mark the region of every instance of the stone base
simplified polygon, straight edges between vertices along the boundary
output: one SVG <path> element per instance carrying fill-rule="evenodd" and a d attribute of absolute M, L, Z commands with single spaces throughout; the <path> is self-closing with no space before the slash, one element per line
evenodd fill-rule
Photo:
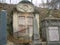
<path fill-rule="evenodd" d="M 47 45 L 60 45 L 60 42 L 48 42 Z"/>

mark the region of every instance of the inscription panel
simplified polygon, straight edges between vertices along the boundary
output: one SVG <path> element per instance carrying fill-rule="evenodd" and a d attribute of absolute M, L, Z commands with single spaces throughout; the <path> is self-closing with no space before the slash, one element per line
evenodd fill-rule
<path fill-rule="evenodd" d="M 59 36 L 58 27 L 48 27 L 49 31 L 49 41 L 59 41 Z"/>

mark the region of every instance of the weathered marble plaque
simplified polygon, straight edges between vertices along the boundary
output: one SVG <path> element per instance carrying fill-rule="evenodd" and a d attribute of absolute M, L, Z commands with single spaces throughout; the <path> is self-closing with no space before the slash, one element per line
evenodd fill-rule
<path fill-rule="evenodd" d="M 59 41 L 59 36 L 58 27 L 51 27 L 47 28 L 49 29 L 49 41 Z"/>

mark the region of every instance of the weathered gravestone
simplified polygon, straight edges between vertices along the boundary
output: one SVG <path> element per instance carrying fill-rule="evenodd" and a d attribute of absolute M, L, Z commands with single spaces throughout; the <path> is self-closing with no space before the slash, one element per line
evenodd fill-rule
<path fill-rule="evenodd" d="M 6 40 L 7 36 L 6 33 L 7 35 L 6 25 L 7 27 L 6 23 L 7 24 L 6 20 L 8 20 L 6 18 L 7 14 L 5 10 L 2 10 L 0 13 L 0 45 L 6 45 L 7 38 Z"/>
<path fill-rule="evenodd" d="M 50 17 L 47 17 L 41 21 L 42 25 L 41 24 L 42 31 L 42 35 L 43 39 L 47 42 L 47 45 L 60 45 L 60 18 L 56 18 L 51 15 L 48 16 Z"/>

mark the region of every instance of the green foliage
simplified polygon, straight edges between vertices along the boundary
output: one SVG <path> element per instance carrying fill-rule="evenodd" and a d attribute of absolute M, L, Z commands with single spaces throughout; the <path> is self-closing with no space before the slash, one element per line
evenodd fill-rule
<path fill-rule="evenodd" d="M 7 27 L 8 35 L 13 35 L 13 14 L 12 16 L 13 12 L 13 11 L 9 14 L 11 15 L 6 16 L 8 17 L 7 20 L 8 20 L 7 23 Z"/>

